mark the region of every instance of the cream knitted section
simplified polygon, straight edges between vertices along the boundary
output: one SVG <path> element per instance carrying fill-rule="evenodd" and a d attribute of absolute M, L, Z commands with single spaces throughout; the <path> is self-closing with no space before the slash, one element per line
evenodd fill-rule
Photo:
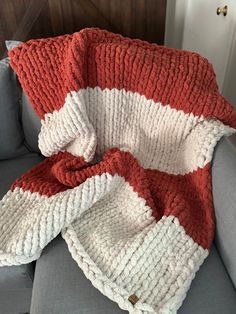
<path fill-rule="evenodd" d="M 191 114 L 187 114 L 180 110 L 173 109 L 168 105 L 163 105 L 147 99 L 139 94 L 116 89 L 101 89 L 97 87 L 69 93 L 66 98 L 64 106 L 58 111 L 45 115 L 39 139 L 40 147 L 43 153 L 47 156 L 57 152 L 61 149 L 68 151 L 77 156 L 83 156 L 88 161 L 92 159 L 95 152 L 98 159 L 108 148 L 117 147 L 129 151 L 137 158 L 143 167 L 155 169 L 172 174 L 185 174 L 204 167 L 212 158 L 213 150 L 218 140 L 224 135 L 231 135 L 236 131 L 215 119 L 207 119 Z"/>

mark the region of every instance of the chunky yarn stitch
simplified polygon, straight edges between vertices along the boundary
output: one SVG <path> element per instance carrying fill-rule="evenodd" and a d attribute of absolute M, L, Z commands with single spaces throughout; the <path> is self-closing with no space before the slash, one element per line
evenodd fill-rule
<path fill-rule="evenodd" d="M 236 129 L 236 111 L 219 93 L 214 72 L 207 60 L 195 53 L 171 49 L 138 40 L 133 40 L 98 29 L 85 29 L 77 33 L 53 38 L 29 41 L 10 51 L 11 63 L 38 116 L 43 120 L 39 140 L 39 147 L 47 158 L 16 181 L 0 203 L 0 265 L 17 265 L 37 259 L 46 245 L 61 232 L 74 259 L 94 286 L 124 309 L 134 314 L 174 314 L 181 305 L 196 272 L 208 254 L 214 235 L 214 214 L 212 200 L 210 164 L 216 143 L 224 135 L 231 135 Z"/>

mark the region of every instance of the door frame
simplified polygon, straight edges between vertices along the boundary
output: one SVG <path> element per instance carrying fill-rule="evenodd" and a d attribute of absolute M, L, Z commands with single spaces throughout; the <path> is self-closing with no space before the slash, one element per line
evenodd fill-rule
<path fill-rule="evenodd" d="M 184 30 L 185 18 L 187 10 L 188 4 L 188 0 L 167 0 L 166 12 L 165 29 L 165 33 L 164 42 L 166 46 L 175 48 L 180 49 L 182 48 L 183 36 Z"/>

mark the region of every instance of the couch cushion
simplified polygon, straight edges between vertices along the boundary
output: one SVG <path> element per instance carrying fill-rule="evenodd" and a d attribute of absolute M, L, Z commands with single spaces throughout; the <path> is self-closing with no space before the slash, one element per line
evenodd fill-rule
<path fill-rule="evenodd" d="M 29 311 L 32 289 L 32 283 L 34 268 L 33 263 L 27 265 L 6 267 L 0 267 L 0 313 L 8 314 L 19 313 L 23 313 Z M 43 160 L 43 158 L 37 154 L 28 154 L 23 156 L 9 160 L 0 161 L 0 197 L 1 199 L 9 189 L 14 180 L 36 164 Z"/>
<path fill-rule="evenodd" d="M 187 294 L 187 296 L 177 314 L 229 314 L 236 313 L 236 292 L 222 261 L 215 246 L 213 246 L 209 256 L 201 267 L 192 283 L 191 287 Z"/>
<path fill-rule="evenodd" d="M 92 286 L 72 258 L 63 239 L 60 236 L 49 244 L 44 250 L 39 260 L 37 261 L 35 275 L 31 307 L 31 314 L 62 314 L 66 313 L 70 314 L 74 313 L 79 314 L 115 314 L 128 313 L 119 308 L 118 305 L 111 301 Z M 236 313 L 236 295 L 235 291 L 222 262 L 214 246 L 208 258 L 198 272 L 185 301 L 178 313 L 185 314 L 229 314 Z"/>
<path fill-rule="evenodd" d="M 9 60 L 10 59 L 6 58 L 0 61 L 0 122 L 0 160 L 4 159 L 13 158 L 25 154 L 27 151 L 26 147 L 23 145 L 24 139 L 23 131 L 21 126 L 20 119 L 20 114 L 19 97 L 17 84 L 15 75 L 11 68 L 9 64 Z"/>
<path fill-rule="evenodd" d="M 116 304 L 105 297 L 96 289 L 92 285 L 87 279 L 72 258 L 67 248 L 65 241 L 59 236 L 48 245 L 44 250 L 39 260 L 37 261 L 36 266 L 30 314 L 81 314 L 118 314 L 129 313 L 120 309 L 117 304 Z"/>
<path fill-rule="evenodd" d="M 29 169 L 44 159 L 42 156 L 36 153 L 28 153 L 28 154 L 9 160 L 4 160 L 0 161 L 0 183 L 1 181 L 0 188 L 0 200 L 9 189 L 11 185 L 15 180 L 17 178 L 23 174 Z"/>
<path fill-rule="evenodd" d="M 0 292 L 0 314 L 29 314 L 31 299 L 32 292 L 32 288 L 20 288 L 13 290 Z"/>
<path fill-rule="evenodd" d="M 216 243 L 219 251 L 230 276 L 236 288 L 236 215 L 236 148 L 227 139 L 223 138 L 218 144 L 215 150 L 212 169 L 213 191 L 214 204 L 216 219 Z"/>

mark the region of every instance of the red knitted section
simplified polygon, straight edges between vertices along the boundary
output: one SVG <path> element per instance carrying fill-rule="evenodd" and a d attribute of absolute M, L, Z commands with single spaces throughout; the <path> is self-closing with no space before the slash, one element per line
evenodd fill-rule
<path fill-rule="evenodd" d="M 64 159 L 69 163 L 75 159 L 71 153 L 63 152 L 46 159 L 28 171 L 14 182 L 14 183 L 11 187 L 12 192 L 15 188 L 20 187 L 26 191 L 37 192 L 42 195 L 45 195 L 49 197 L 63 191 L 67 190 L 69 188 L 64 184 L 62 184 L 54 174 L 52 170 L 55 165 L 56 168 L 57 163 Z M 77 169 L 82 169 L 87 166 L 87 163 L 85 162 L 83 157 L 76 157 L 76 164 Z"/>
<path fill-rule="evenodd" d="M 213 240 L 214 228 L 214 219 L 211 189 L 210 166 L 209 164 L 202 169 L 198 169 L 198 171 L 184 175 L 171 175 L 155 170 L 146 170 L 141 167 L 136 159 L 130 153 L 121 151 L 117 149 L 110 149 L 104 156 L 103 161 L 95 165 L 91 165 L 85 162 L 83 158 L 79 158 L 67 153 L 61 153 L 49 158 L 29 171 L 14 183 L 12 190 L 19 187 L 32 192 L 36 192 L 49 197 L 55 194 L 80 185 L 88 178 L 105 173 L 113 175 L 117 174 L 123 177 L 133 188 L 138 195 L 146 200 L 147 205 L 152 208 L 153 216 L 158 220 L 164 215 L 168 216 L 173 215 L 178 218 L 187 233 L 196 242 L 205 248 L 209 248 Z"/>
<path fill-rule="evenodd" d="M 178 218 L 185 231 L 189 235 L 198 243 L 203 247 L 209 249 L 213 240 L 215 223 L 213 203 L 210 168 L 211 170 L 210 162 L 202 169 L 200 168 L 196 171 L 183 175 L 173 175 L 161 172 L 157 170 L 146 170 L 146 174 L 148 178 L 150 190 L 154 203 L 158 208 L 160 216 L 165 215 L 167 216 L 172 215 Z"/>
<path fill-rule="evenodd" d="M 45 195 L 49 197 L 55 194 L 80 185 L 82 183 L 87 179 L 96 175 L 102 175 L 104 172 L 113 175 L 117 174 L 125 178 L 139 195 L 146 200 L 148 206 L 150 206 L 153 210 L 153 214 L 156 218 L 160 218 L 160 216 L 156 209 L 150 193 L 149 182 L 144 169 L 139 164 L 137 160 L 130 153 L 121 151 L 118 149 L 110 149 L 104 156 L 103 161 L 95 165 L 91 165 L 84 161 L 83 157 L 75 157 L 68 152 L 58 154 L 48 158 L 44 161 L 30 170 L 14 182 L 11 189 L 14 190 L 17 186 L 32 192 L 37 192 L 42 195 Z"/>
<path fill-rule="evenodd" d="M 64 104 L 66 94 L 71 91 L 77 91 L 86 87 L 115 88 L 138 93 L 163 104 L 196 115 L 202 115 L 207 118 L 214 117 L 235 128 L 236 124 L 236 113 L 232 106 L 219 94 L 214 72 L 207 60 L 195 53 L 172 49 L 138 40 L 133 40 L 101 30 L 92 28 L 83 30 L 75 34 L 40 40 L 32 40 L 12 50 L 9 54 L 12 66 L 16 71 L 23 87 L 27 93 L 37 114 L 43 119 L 44 114 L 61 108 Z"/>

